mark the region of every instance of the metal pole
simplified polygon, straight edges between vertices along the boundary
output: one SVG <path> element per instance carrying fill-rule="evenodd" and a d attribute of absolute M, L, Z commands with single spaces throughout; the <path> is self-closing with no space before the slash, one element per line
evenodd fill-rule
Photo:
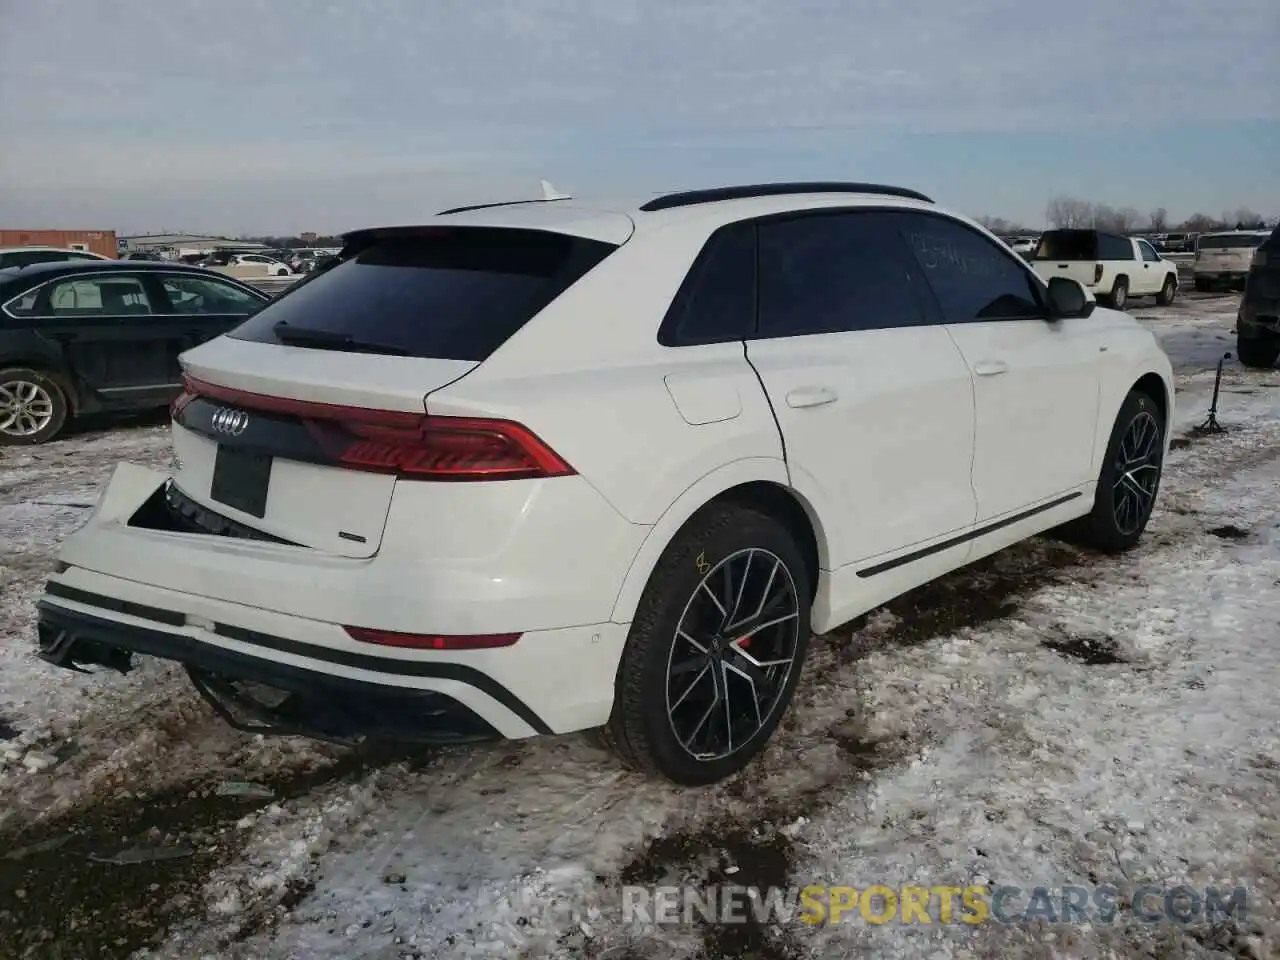
<path fill-rule="evenodd" d="M 1211 403 L 1207 418 L 1197 429 L 1202 432 L 1211 433 L 1222 433 L 1226 431 L 1218 421 L 1217 412 L 1223 368 L 1225 361 L 1231 358 L 1232 354 L 1228 352 L 1218 361 Z"/>

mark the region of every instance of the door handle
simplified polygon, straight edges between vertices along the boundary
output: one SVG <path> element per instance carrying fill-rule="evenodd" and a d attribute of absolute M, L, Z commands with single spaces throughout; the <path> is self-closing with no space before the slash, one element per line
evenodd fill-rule
<path fill-rule="evenodd" d="M 974 369 L 975 374 L 982 376 L 993 376 L 1002 374 L 1007 372 L 1008 368 L 1006 362 L 995 360 L 981 361 L 975 364 Z"/>
<path fill-rule="evenodd" d="M 786 401 L 789 407 L 796 408 L 814 407 L 831 403 L 838 399 L 837 392 L 827 387 L 817 386 L 795 388 L 786 395 Z"/>

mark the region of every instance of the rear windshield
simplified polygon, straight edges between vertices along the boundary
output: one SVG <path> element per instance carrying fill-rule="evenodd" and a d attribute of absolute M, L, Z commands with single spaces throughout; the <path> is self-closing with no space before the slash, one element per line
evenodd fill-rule
<path fill-rule="evenodd" d="M 1042 235 L 1036 246 L 1033 256 L 1034 260 L 1080 261 L 1097 261 L 1098 236 L 1094 231 L 1084 230 L 1062 230 L 1046 232 Z"/>
<path fill-rule="evenodd" d="M 389 233 L 360 248 L 346 251 L 332 266 L 313 273 L 229 334 L 248 341 L 309 345 L 307 334 L 320 346 L 327 336 L 330 349 L 343 349 L 342 338 L 350 338 L 352 349 L 367 352 L 482 362 L 535 315 L 616 248 L 613 244 L 537 230 L 465 227 Z"/>
<path fill-rule="evenodd" d="M 1209 236 L 1202 236 L 1198 242 L 1198 248 L 1202 250 L 1213 249 L 1246 249 L 1258 247 L 1267 238 L 1261 234 L 1221 234 Z"/>

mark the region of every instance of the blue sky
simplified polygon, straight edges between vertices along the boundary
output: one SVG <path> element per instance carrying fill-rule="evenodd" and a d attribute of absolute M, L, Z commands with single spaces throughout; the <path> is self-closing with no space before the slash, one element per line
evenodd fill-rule
<path fill-rule="evenodd" d="M 424 216 L 448 204 L 534 196 L 541 177 L 578 196 L 629 195 L 717 183 L 806 178 L 879 179 L 921 189 L 958 211 L 1041 222 L 1048 198 L 1063 193 L 1144 211 L 1163 205 L 1174 218 L 1246 207 L 1280 215 L 1280 2 L 1276 0 L 965 0 L 305 0 L 0 0 L 0 225 L 254 232 L 339 229 Z"/>

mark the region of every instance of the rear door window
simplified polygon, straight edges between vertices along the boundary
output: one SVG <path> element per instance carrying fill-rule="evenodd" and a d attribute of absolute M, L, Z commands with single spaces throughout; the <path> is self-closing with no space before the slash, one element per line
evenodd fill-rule
<path fill-rule="evenodd" d="M 875 212 L 823 213 L 759 224 L 759 336 L 765 338 L 916 326 L 929 322 L 915 288 L 911 260 L 889 215 Z"/>
<path fill-rule="evenodd" d="M 228 283 L 198 276 L 162 275 L 159 279 L 168 298 L 171 310 L 174 314 L 214 315 L 249 315 L 264 301 L 248 292 Z"/>
<path fill-rule="evenodd" d="M 501 228 L 451 227 L 389 233 L 375 238 L 370 245 L 344 253 L 338 261 L 297 284 L 229 334 L 236 339 L 280 344 L 295 332 L 300 346 L 306 333 L 330 339 L 329 349 L 342 349 L 345 337 L 355 351 L 481 362 L 616 247 L 608 243 L 545 231 Z"/>

